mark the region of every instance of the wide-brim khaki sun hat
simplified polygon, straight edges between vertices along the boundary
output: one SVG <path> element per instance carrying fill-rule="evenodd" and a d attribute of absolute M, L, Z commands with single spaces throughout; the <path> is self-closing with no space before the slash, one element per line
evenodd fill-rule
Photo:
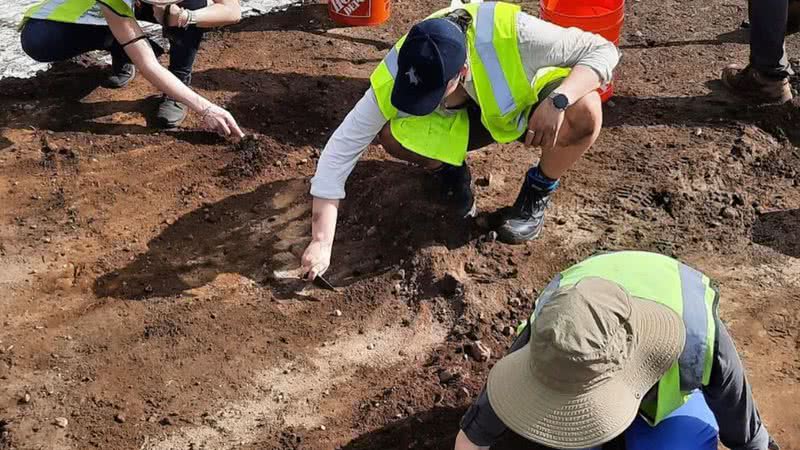
<path fill-rule="evenodd" d="M 667 307 L 653 301 L 632 297 L 618 284 L 599 278 L 587 278 L 574 285 L 558 289 L 541 310 L 532 325 L 530 341 L 521 349 L 501 359 L 490 372 L 487 389 L 491 406 L 503 423 L 516 433 L 530 440 L 553 448 L 578 449 L 593 447 L 610 441 L 628 428 L 635 418 L 642 399 L 649 389 L 657 383 L 680 355 L 685 341 L 685 330 L 680 316 Z"/>

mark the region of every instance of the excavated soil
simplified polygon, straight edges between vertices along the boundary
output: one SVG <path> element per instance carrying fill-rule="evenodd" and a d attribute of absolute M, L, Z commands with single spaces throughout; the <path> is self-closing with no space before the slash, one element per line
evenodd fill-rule
<path fill-rule="evenodd" d="M 738 28 L 746 13 L 744 1 L 631 1 L 628 5 L 616 97 L 605 107 L 605 129 L 596 145 L 565 179 L 550 209 L 544 236 L 525 246 L 499 244 L 479 223 L 452 219 L 431 176 L 392 159 L 378 147 L 372 146 L 349 180 L 329 277 L 336 293 L 273 278 L 272 271 L 294 267 L 307 241 L 310 220 L 309 179 L 327 137 L 367 87 L 370 70 L 409 25 L 448 2 L 395 0 L 392 20 L 381 28 L 341 29 L 327 20 L 323 5 L 306 5 L 247 21 L 209 36 L 197 63 L 193 86 L 232 111 L 251 137 L 237 144 L 200 130 L 194 115 L 179 130 L 156 132 L 148 126 L 156 93 L 141 77 L 122 91 L 99 88 L 105 69 L 63 64 L 30 80 L 0 80 L 0 449 L 451 449 L 461 415 L 512 338 L 510 327 L 528 314 L 538 293 L 555 272 L 598 251 L 632 248 L 663 252 L 686 260 L 722 283 L 721 313 L 734 335 L 766 424 L 785 449 L 800 449 L 800 148 L 799 106 L 748 107 L 724 95 L 716 79 L 727 62 L 747 60 L 746 34 Z M 539 154 L 517 144 L 470 153 L 480 211 L 490 213 L 512 202 L 525 169 Z M 789 55 L 800 56 L 800 41 L 795 35 L 787 40 Z M 476 339 L 492 351 L 490 361 L 480 361 Z M 525 448 L 512 435 L 499 448 Z M 527 1 L 522 6 L 535 14 L 537 4 Z"/>

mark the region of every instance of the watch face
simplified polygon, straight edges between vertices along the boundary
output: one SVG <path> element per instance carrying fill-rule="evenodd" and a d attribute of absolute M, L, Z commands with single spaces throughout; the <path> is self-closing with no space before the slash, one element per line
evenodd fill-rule
<path fill-rule="evenodd" d="M 569 102 L 566 96 L 562 94 L 557 94 L 559 95 L 556 95 L 552 98 L 554 106 L 557 108 L 562 110 L 567 108 L 569 106 Z"/>

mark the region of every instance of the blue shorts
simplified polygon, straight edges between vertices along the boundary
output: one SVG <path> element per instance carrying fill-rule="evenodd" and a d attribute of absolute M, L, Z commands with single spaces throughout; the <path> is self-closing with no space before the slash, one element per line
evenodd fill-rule
<path fill-rule="evenodd" d="M 695 391 L 690 397 L 686 404 L 675 411 L 655 427 L 650 426 L 643 418 L 637 417 L 630 427 L 625 431 L 626 450 L 718 450 L 718 425 L 701 392 Z M 599 448 L 586 449 L 589 450 L 599 450 Z"/>

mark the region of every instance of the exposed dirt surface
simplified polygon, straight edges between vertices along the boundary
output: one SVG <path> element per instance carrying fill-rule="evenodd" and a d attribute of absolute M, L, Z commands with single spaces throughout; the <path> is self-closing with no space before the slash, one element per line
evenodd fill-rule
<path fill-rule="evenodd" d="M 390 159 L 379 147 L 371 147 L 349 181 L 329 276 L 337 293 L 272 279 L 272 271 L 295 267 L 310 230 L 309 179 L 327 137 L 367 87 L 369 73 L 391 44 L 415 21 L 450 2 L 395 0 L 391 22 L 377 29 L 339 29 L 326 19 L 324 5 L 308 5 L 248 21 L 209 36 L 197 63 L 194 87 L 229 108 L 252 137 L 236 144 L 201 131 L 195 115 L 179 130 L 156 132 L 146 125 L 155 105 L 155 92 L 141 77 L 120 92 L 99 88 L 103 69 L 64 64 L 31 80 L 0 80 L 0 445 L 0 449 L 450 449 L 462 414 L 511 340 L 511 326 L 527 316 L 538 293 L 555 272 L 600 250 L 633 248 L 659 251 L 685 259 L 722 283 L 722 314 L 737 342 L 766 423 L 785 449 L 800 449 L 800 112 L 797 105 L 757 108 L 740 104 L 719 91 L 718 74 L 727 63 L 747 60 L 746 36 L 736 29 L 746 15 L 745 1 L 630 1 L 628 7 L 616 96 L 606 108 L 605 128 L 594 149 L 566 176 L 551 208 L 543 237 L 522 247 L 501 245 L 476 223 L 451 219 L 434 179 L 422 171 Z M 538 156 L 519 144 L 469 154 L 481 211 L 490 212 L 512 203 L 525 170 Z M 786 41 L 789 55 L 800 56 L 797 34 Z M 476 341 L 492 351 L 490 361 L 481 361 Z M 500 448 L 525 448 L 513 435 Z M 535 2 L 521 2 L 526 10 L 536 13 Z"/>

